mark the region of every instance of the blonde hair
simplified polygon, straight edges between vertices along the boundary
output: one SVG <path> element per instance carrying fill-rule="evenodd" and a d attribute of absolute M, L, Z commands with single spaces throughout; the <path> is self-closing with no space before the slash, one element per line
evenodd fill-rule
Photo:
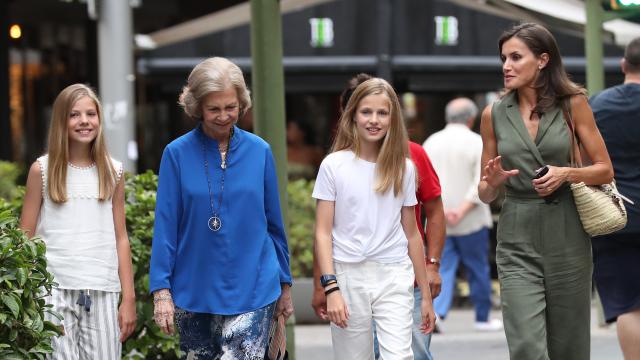
<path fill-rule="evenodd" d="M 246 86 L 242 72 L 238 66 L 227 59 L 220 57 L 213 57 L 205 60 L 194 67 L 188 78 L 186 87 L 184 86 L 178 102 L 188 116 L 197 119 L 202 119 L 202 99 L 212 92 L 223 91 L 229 88 L 233 87 L 236 91 L 239 104 L 239 119 L 251 108 L 250 93 Z"/>
<path fill-rule="evenodd" d="M 375 191 L 383 193 L 387 191 L 393 186 L 395 196 L 401 193 L 406 166 L 406 160 L 409 156 L 407 131 L 402 116 L 399 100 L 391 85 L 382 78 L 373 78 L 358 85 L 349 99 L 339 121 L 338 128 L 331 150 L 333 152 L 347 149 L 352 150 L 358 157 L 360 153 L 360 141 L 355 120 L 355 116 L 360 102 L 365 96 L 383 94 L 388 98 L 390 110 L 390 126 L 383 140 L 376 162 L 376 180 Z"/>
<path fill-rule="evenodd" d="M 103 131 L 102 111 L 100 102 L 95 93 L 91 88 L 83 84 L 73 84 L 63 89 L 54 101 L 48 139 L 48 155 L 47 182 L 49 196 L 54 203 L 63 203 L 67 201 L 66 180 L 69 157 L 68 124 L 71 111 L 76 102 L 84 97 L 88 97 L 94 102 L 99 118 L 99 124 L 96 137 L 91 144 L 91 158 L 95 162 L 99 179 L 99 201 L 110 199 L 116 186 L 116 171 L 109 155 L 104 138 Z"/>

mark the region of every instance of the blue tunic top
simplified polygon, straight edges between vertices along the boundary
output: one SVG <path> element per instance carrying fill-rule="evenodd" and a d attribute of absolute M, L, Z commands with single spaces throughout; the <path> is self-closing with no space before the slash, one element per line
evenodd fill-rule
<path fill-rule="evenodd" d="M 259 137 L 235 127 L 228 154 L 222 202 L 219 206 L 222 172 L 217 140 L 207 137 L 200 126 L 170 143 L 164 150 L 160 167 L 150 270 L 150 291 L 166 288 L 171 291 L 175 305 L 187 311 L 226 315 L 239 314 L 256 310 L 277 300 L 280 295 L 281 283 L 291 283 L 287 242 L 281 215 L 275 164 L 269 145 Z M 212 216 L 210 194 L 223 226 L 216 233 L 208 228 L 208 219 Z M 205 144 L 211 190 L 209 194 L 205 172 L 203 144 Z"/>

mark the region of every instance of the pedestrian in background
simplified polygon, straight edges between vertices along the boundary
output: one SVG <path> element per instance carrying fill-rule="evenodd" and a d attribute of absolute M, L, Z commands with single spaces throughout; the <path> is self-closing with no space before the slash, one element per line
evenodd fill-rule
<path fill-rule="evenodd" d="M 447 235 L 440 269 L 443 281 L 442 293 L 434 301 L 434 308 L 438 318 L 445 319 L 451 306 L 455 290 L 457 269 L 460 262 L 464 265 L 470 288 L 470 296 L 475 308 L 475 329 L 482 331 L 495 331 L 502 330 L 502 322 L 498 319 L 488 319 L 491 306 L 491 283 L 489 263 L 489 230 L 492 226 L 490 207 L 479 199 L 477 185 L 480 179 L 480 163 L 482 151 L 482 138 L 471 130 L 478 114 L 477 106 L 469 98 L 458 98 L 448 102 L 445 111 L 446 128 L 430 136 L 424 143 L 424 148 L 431 158 L 443 186 L 442 196 L 447 224 L 446 229 Z"/>
<path fill-rule="evenodd" d="M 628 220 L 625 228 L 613 234 L 592 238 L 595 283 L 603 306 L 605 319 L 608 323 L 617 322 L 618 337 L 625 359 L 640 359 L 640 269 L 638 265 L 640 261 L 640 37 L 634 39 L 627 46 L 620 66 L 625 76 L 623 84 L 608 89 L 592 97 L 590 101 L 598 127 L 603 137 L 612 160 L 617 188 L 620 192 L 634 201 L 635 205 L 626 204 Z"/>
<path fill-rule="evenodd" d="M 327 296 L 327 313 L 331 323 L 334 359 L 371 359 L 373 355 L 372 321 L 376 324 L 382 358 L 412 359 L 411 340 L 414 274 L 422 292 L 421 313 L 421 329 L 425 334 L 433 330 L 434 316 L 424 260 L 424 249 L 415 219 L 415 169 L 408 157 L 408 139 L 397 96 L 391 86 L 384 79 L 374 78 L 364 82 L 355 89 L 341 117 L 331 153 L 322 162 L 312 196 L 317 199 L 315 250 L 322 276 L 321 281 Z"/>
<path fill-rule="evenodd" d="M 437 297 L 440 291 L 441 283 L 440 275 L 438 271 L 444 240 L 444 215 L 439 180 L 429 158 L 421 146 L 409 140 L 409 151 L 411 159 L 416 167 L 418 180 L 416 195 L 418 203 L 415 208 L 417 226 L 426 248 L 426 259 L 427 277 L 432 297 Z M 412 341 L 411 345 L 415 360 L 429 360 L 433 358 L 430 352 L 431 333 L 423 334 L 420 328 L 422 323 L 421 314 L 421 305 L 422 295 L 417 283 L 414 286 L 414 305 L 412 335 Z M 323 320 L 327 320 L 326 309 L 326 298 L 319 279 L 320 271 L 314 257 L 314 290 L 312 305 L 317 315 Z M 340 97 L 340 108 L 343 113 L 352 94 L 359 84 L 372 78 L 369 74 L 361 73 L 349 80 L 347 85 Z M 374 357 L 379 358 L 379 346 L 374 326 Z M 427 224 L 427 237 L 422 225 L 421 210 L 424 206 Z"/>
<path fill-rule="evenodd" d="M 154 319 L 165 334 L 174 332 L 174 314 L 180 336 L 180 349 L 188 355 L 207 358 L 260 359 L 264 357 L 272 317 L 292 315 L 293 309 L 290 294 L 291 278 L 287 243 L 281 214 L 275 165 L 269 145 L 259 137 L 238 128 L 235 124 L 252 106 L 240 67 L 226 59 L 217 57 L 204 60 L 193 69 L 179 99 L 180 104 L 188 116 L 199 121 L 196 128 L 167 145 L 164 151 L 160 167 L 150 273 L 150 290 L 154 295 Z"/>
<path fill-rule="evenodd" d="M 513 360 L 544 359 L 582 360 L 590 358 L 590 306 L 592 263 L 590 238 L 584 230 L 568 183 L 584 182 L 589 185 L 609 183 L 613 177 L 613 169 L 603 140 L 597 128 L 583 88 L 570 81 L 564 69 L 556 41 L 548 30 L 538 24 L 524 23 L 505 31 L 498 41 L 506 94 L 482 112 L 481 133 L 483 141 L 482 176 L 479 186 L 479 198 L 487 204 L 497 196 L 499 187 L 506 186 L 506 196 L 498 223 L 496 260 L 501 288 L 503 318 L 510 356 Z M 582 168 L 570 167 L 572 137 L 564 115 L 565 111 L 571 115 L 576 133 L 591 164 Z"/>
<path fill-rule="evenodd" d="M 29 170 L 20 225 L 31 236 L 40 235 L 46 244 L 47 267 L 58 284 L 45 299 L 55 312 L 63 316 L 63 321 L 45 312 L 45 319 L 61 325 L 64 335 L 52 339 L 52 359 L 121 359 L 122 342 L 134 331 L 136 324 L 136 313 L 131 254 L 125 222 L 125 199 L 123 165 L 110 157 L 104 138 L 101 105 L 93 89 L 81 84 L 73 84 L 61 91 L 53 105 L 47 154 L 38 158 Z"/>

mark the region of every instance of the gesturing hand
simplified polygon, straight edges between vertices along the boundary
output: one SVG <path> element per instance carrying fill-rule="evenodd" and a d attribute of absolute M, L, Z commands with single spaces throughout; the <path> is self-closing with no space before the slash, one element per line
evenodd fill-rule
<path fill-rule="evenodd" d="M 493 159 L 490 159 L 487 163 L 484 169 L 484 174 L 485 174 L 482 178 L 482 180 L 487 182 L 492 187 L 496 188 L 503 184 L 509 177 L 514 176 L 519 174 L 519 170 L 515 169 L 511 170 L 504 170 L 501 164 L 501 156 L 498 156 Z"/>

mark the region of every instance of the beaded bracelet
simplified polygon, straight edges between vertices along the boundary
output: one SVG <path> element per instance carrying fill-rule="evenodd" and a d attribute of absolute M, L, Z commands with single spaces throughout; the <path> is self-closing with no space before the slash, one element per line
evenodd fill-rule
<path fill-rule="evenodd" d="M 328 286 L 333 284 L 337 284 L 337 281 L 335 280 L 331 280 L 327 282 L 324 287 L 326 288 Z"/>
<path fill-rule="evenodd" d="M 153 303 L 154 301 L 154 304 L 161 301 L 168 300 L 172 300 L 172 296 L 169 294 L 161 294 L 163 295 L 154 296 Z"/>

